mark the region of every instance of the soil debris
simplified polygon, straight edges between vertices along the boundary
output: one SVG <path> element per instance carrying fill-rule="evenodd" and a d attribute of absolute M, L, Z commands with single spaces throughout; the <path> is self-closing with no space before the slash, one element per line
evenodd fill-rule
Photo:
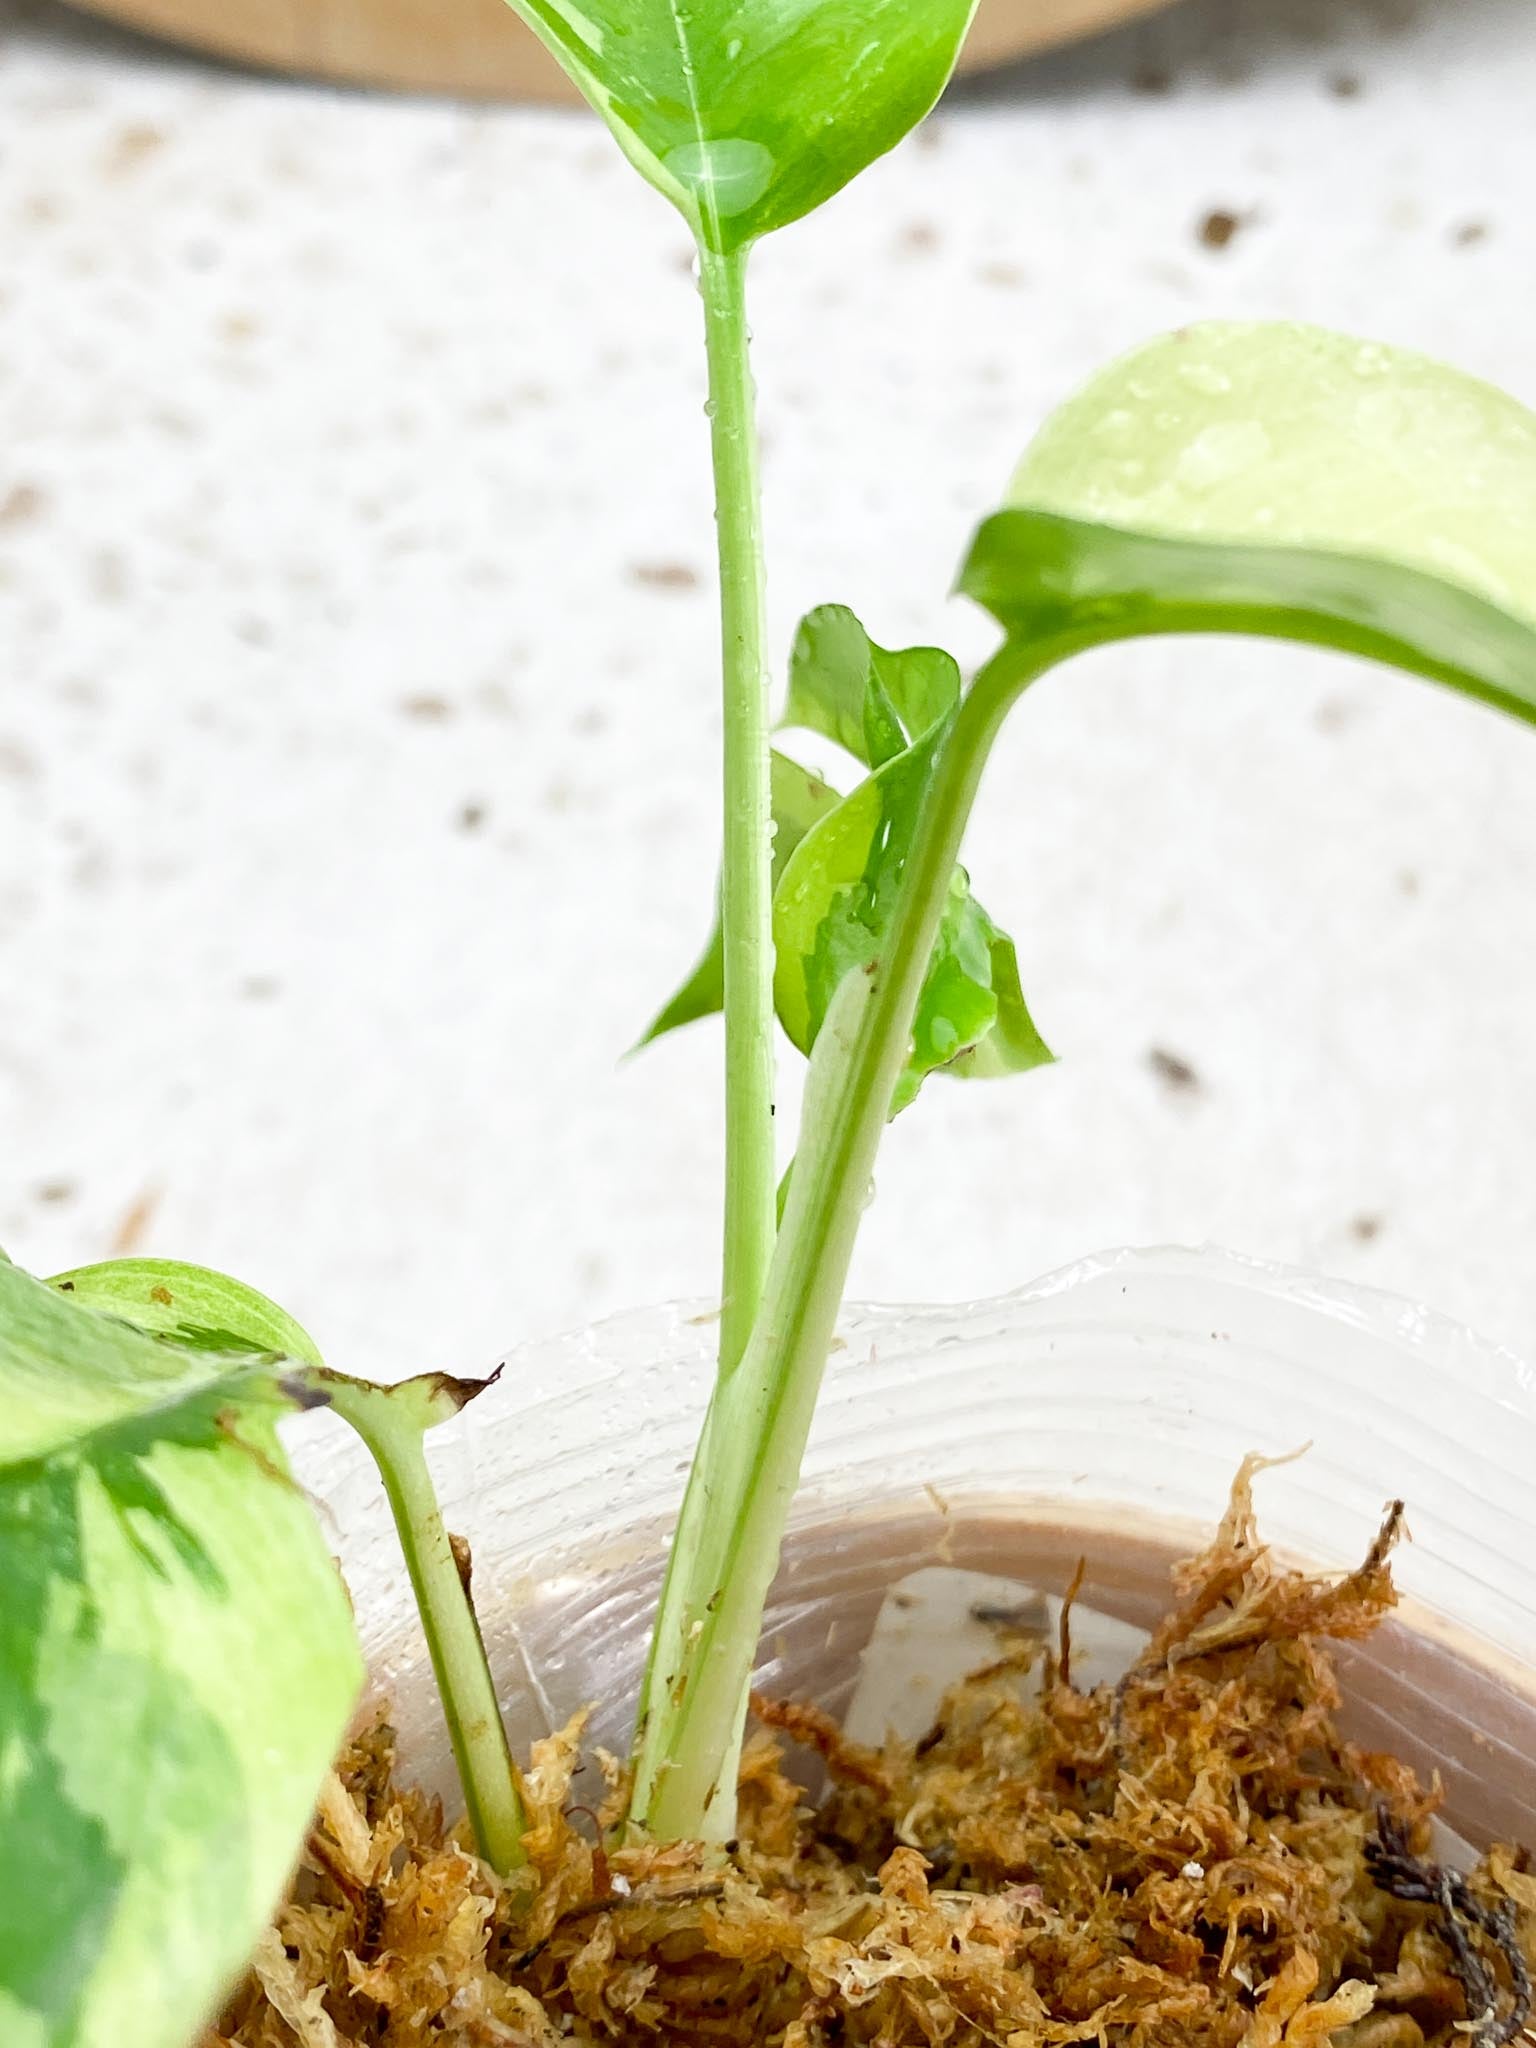
<path fill-rule="evenodd" d="M 1233 242 L 1244 224 L 1244 217 L 1229 209 L 1217 208 L 1206 212 L 1198 227 L 1197 237 L 1202 246 L 1211 250 L 1224 250 Z"/>
<path fill-rule="evenodd" d="M 1366 1636 L 1395 1602 L 1387 1555 L 1403 1529 L 1396 1503 L 1359 1569 L 1334 1581 L 1299 1574 L 1272 1560 L 1254 1525 L 1249 1461 L 1210 1546 L 1174 1574 L 1174 1602 L 1140 1661 L 1117 1685 L 1079 1692 L 1070 1682 L 1070 1653 L 1014 1636 L 994 1664 L 955 1687 L 921 1741 L 862 1748 L 816 1708 L 760 1700 L 741 1768 L 740 1837 L 725 1852 L 623 1839 L 624 1770 L 599 1752 L 606 1796 L 597 1812 L 571 1799 L 584 1736 L 580 1719 L 535 1747 L 525 1777 L 528 1869 L 500 1883 L 426 1797 L 398 1780 L 390 1728 L 380 1721 L 351 1744 L 327 1787 L 292 1894 L 205 2048 L 552 2048 L 560 2044 L 798 2048 L 1386 2048 L 1505 2048 L 1530 2016 L 1536 1888 L 1523 1851 L 1499 1848 L 1467 1876 L 1428 1861 L 1429 1821 L 1440 1797 L 1401 1762 L 1343 1739 L 1331 1642 Z M 784 1740 L 812 1748 L 831 1782 L 815 1807 L 785 1768 Z"/>
<path fill-rule="evenodd" d="M 665 590 L 692 590 L 699 586 L 701 579 L 697 570 L 687 564 L 679 562 L 642 562 L 634 565 L 630 572 L 633 580 L 639 584 Z"/>
<path fill-rule="evenodd" d="M 13 486 L 0 497 L 0 528 L 19 527 L 32 523 L 41 515 L 47 504 L 46 494 L 38 486 L 23 482 Z"/>
<path fill-rule="evenodd" d="M 141 1191 L 128 1206 L 112 1233 L 110 1248 L 113 1257 L 126 1257 L 137 1251 L 147 1235 L 162 1197 L 162 1190 L 157 1186 L 151 1186 Z"/>
<path fill-rule="evenodd" d="M 1161 1046 L 1153 1046 L 1148 1053 L 1148 1064 L 1153 1074 L 1174 1094 L 1190 1096 L 1200 1093 L 1202 1088 L 1201 1077 L 1192 1063 L 1183 1057 Z"/>

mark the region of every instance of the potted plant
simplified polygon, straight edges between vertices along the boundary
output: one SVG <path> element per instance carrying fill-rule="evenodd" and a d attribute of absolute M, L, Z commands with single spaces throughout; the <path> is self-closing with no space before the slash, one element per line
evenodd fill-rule
<path fill-rule="evenodd" d="M 39 1281 L 0 1264 L 0 2035 L 7 2048 L 179 2048 L 262 1937 L 238 2040 L 339 2040 L 328 1996 L 371 2000 L 370 2040 L 682 2037 L 1062 2040 L 1203 2026 L 1212 2042 L 1310 2040 L 1381 2021 L 1370 2041 L 1408 2048 L 1464 2025 L 1492 2044 L 1524 2022 L 1526 1877 L 1506 1859 L 1469 1878 L 1427 1860 L 1430 1797 L 1402 1761 L 1366 1757 L 1335 1730 L 1323 1636 L 1365 1633 L 1388 1608 L 1396 1509 L 1354 1573 L 1324 1584 L 1273 1561 L 1253 1536 L 1246 1481 L 1152 1642 L 1151 1661 L 1088 1693 L 1073 1686 L 1070 1617 L 1027 1711 L 1011 1682 L 1039 1653 L 1003 1615 L 1005 1677 L 960 1690 L 921 1741 L 860 1750 L 817 1710 L 761 1711 L 824 1754 L 839 1790 L 819 1823 L 760 1744 L 743 1753 L 753 1673 L 882 1130 L 934 1074 L 985 1079 L 1049 1059 L 1024 1002 L 1014 950 L 957 861 L 993 739 L 1031 684 L 1086 649 L 1147 634 L 1216 632 L 1290 638 L 1369 656 L 1536 721 L 1536 418 L 1472 379 L 1377 344 L 1290 326 L 1204 327 L 1160 339 L 1096 377 L 1049 421 L 965 555 L 958 586 L 997 620 L 1000 645 L 969 685 L 940 649 L 885 650 L 840 606 L 811 613 L 794 644 L 783 722 L 837 743 L 855 779 L 846 793 L 773 744 L 744 274 L 752 244 L 813 210 L 908 131 L 938 98 L 968 26 L 971 0 L 588 6 L 515 0 L 644 175 L 683 215 L 698 242 L 718 515 L 725 727 L 720 918 L 700 964 L 652 1029 L 724 1011 L 727 1116 L 722 1287 L 706 1411 L 657 1586 L 655 1474 L 675 1470 L 706 1338 L 667 1324 L 646 1336 L 643 1392 L 567 1358 L 555 1405 L 439 1374 L 381 1388 L 330 1369 L 289 1315 L 238 1281 L 166 1260 L 122 1260 Z M 1431 1508 L 1448 1521 L 1439 1602 L 1526 1657 L 1512 1533 L 1529 1515 L 1446 1448 L 1475 1411 L 1482 1445 L 1520 1423 L 1504 1366 L 1481 1355 L 1463 1406 L 1360 1306 L 1320 1319 L 1300 1283 L 1179 1268 L 1111 1279 L 1177 1357 L 1213 1288 L 1228 1311 L 1203 1340 L 1241 1357 L 1212 1430 L 1180 1377 L 1141 1389 L 1142 1458 L 1197 1439 L 1236 1460 L 1299 1409 L 1329 1428 L 1330 1400 L 1281 1384 L 1330 1322 L 1369 1337 L 1338 1368 L 1356 1400 L 1389 1357 L 1447 1459 Z M 836 1606 L 838 1682 L 882 1592 L 917 1556 L 901 1518 L 925 1456 L 951 1556 L 1015 1568 L 1065 1554 L 1080 1533 L 943 1503 L 943 1411 L 1011 1444 L 998 1347 L 1049 1358 L 1037 1306 L 984 1316 L 991 1366 L 937 1397 L 908 1326 L 875 1330 L 838 1392 L 846 1464 L 888 1436 L 901 1485 L 846 1493 L 819 1467 L 826 1512 L 793 1554 Z M 293 1408 L 331 1410 L 377 1461 L 432 1662 L 476 1856 L 391 1785 L 377 1735 L 331 1778 L 363 1666 L 330 1550 L 364 1520 L 352 1466 L 330 1469 L 326 1529 L 291 1476 L 276 1423 Z M 548 1737 L 521 1770 L 503 1723 L 508 1648 L 635 1706 L 632 1741 L 582 1831 L 575 1732 Z M 494 1403 L 515 1553 L 543 1580 L 535 1600 L 486 1602 L 486 1541 L 455 1548 L 426 1457 L 431 1433 L 467 1451 Z M 781 1178 L 773 1118 L 775 1022 L 809 1061 L 799 1137 Z M 1154 1756 L 1181 1758 L 1184 1791 L 1154 1795 L 1169 1825 L 1105 1847 Z M 261 1934 L 325 1787 L 289 1940 Z M 1084 1355 L 1075 1370 L 1090 1435 L 1114 1436 L 1117 1390 Z M 366 1640 L 386 1648 L 376 1550 L 348 1574 Z M 378 1948 L 401 1858 L 421 1954 Z M 1190 1819 L 1214 1772 L 1246 1834 Z M 1148 1620 L 1157 1542 L 1115 1596 Z M 1003 1845 L 989 1829 L 1001 1785 L 1035 1816 Z M 1087 1352 L 1123 1342 L 1100 1275 Z M 1168 1478 L 1139 1466 L 1121 1503 L 1169 1504 Z M 1314 1516 L 1291 1531 L 1316 1559 L 1337 1533 Z M 917 1320 L 935 1357 L 980 1340 Z M 1318 1471 L 1382 1469 L 1331 1440 Z M 1131 1935 L 1086 1901 L 1140 1899 Z M 827 1653 L 828 1609 L 788 1591 Z M 819 1687 L 829 1668 L 805 1652 L 786 1675 Z M 1462 1546 L 1446 1503 L 1478 1502 Z M 1066 1831 L 1082 1854 L 1070 1870 L 1046 1851 Z M 1075 1790 L 1030 1777 L 1048 1753 Z M 1530 1726 L 1510 1694 L 1500 1728 Z M 1422 1440 L 1388 1446 L 1418 1470 Z M 1415 1668 L 1400 1640 L 1380 1668 Z"/>

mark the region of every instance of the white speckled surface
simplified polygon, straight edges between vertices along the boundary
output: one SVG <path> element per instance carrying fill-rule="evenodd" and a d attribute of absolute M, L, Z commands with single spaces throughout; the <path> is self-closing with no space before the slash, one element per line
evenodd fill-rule
<path fill-rule="evenodd" d="M 702 934 L 715 864 L 709 505 L 684 233 L 581 118 L 369 99 L 208 69 L 53 11 L 0 0 L 0 1243 L 39 1270 L 106 1254 L 116 1238 L 228 1266 L 278 1294 L 348 1366 L 473 1365 L 519 1336 L 711 1284 L 716 1223 L 718 1037 L 705 1026 L 620 1069 L 620 1052 Z M 1397 679 L 1277 649 L 1183 645 L 1104 656 L 1041 688 L 1002 745 L 970 852 L 979 893 L 1014 928 L 1036 1013 L 1064 1063 L 1011 1086 L 933 1089 L 891 1139 L 854 1279 L 864 1296 L 947 1298 L 996 1290 L 1110 1242 L 1212 1239 L 1405 1289 L 1536 1351 L 1535 736 Z M 777 625 L 829 596 L 855 603 L 881 639 L 943 636 L 974 656 L 986 632 L 943 596 L 962 544 L 1042 410 L 1106 352 L 1197 314 L 1300 314 L 1440 351 L 1536 400 L 1535 15 L 1526 0 L 1200 0 L 1147 27 L 970 93 L 827 212 L 761 251 L 756 305 Z M 1240 218 L 1225 249 L 1197 234 L 1213 208 Z M 1152 1047 L 1189 1063 L 1198 1087 L 1158 1078 Z"/>

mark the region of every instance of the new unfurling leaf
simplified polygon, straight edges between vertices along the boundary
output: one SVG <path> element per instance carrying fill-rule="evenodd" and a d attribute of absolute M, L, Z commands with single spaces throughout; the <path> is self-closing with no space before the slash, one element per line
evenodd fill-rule
<path fill-rule="evenodd" d="M 784 721 L 830 736 L 874 772 L 805 835 L 781 875 L 774 903 L 775 1003 L 784 1030 L 799 1050 L 810 1052 L 839 983 L 850 969 L 872 967 L 885 944 L 903 869 L 934 762 L 952 727 L 961 699 L 960 672 L 950 656 L 934 648 L 887 650 L 872 642 L 850 610 L 831 605 L 810 613 L 797 634 Z M 972 896 L 966 871 L 956 866 L 913 1024 L 909 1057 L 891 1105 L 893 1115 L 912 1101 L 926 1074 L 940 1068 L 962 1077 L 1025 1071 L 1053 1057 L 1033 1025 L 1022 994 L 1014 945 Z"/>
<path fill-rule="evenodd" d="M 774 756 L 774 886 L 775 1006 L 782 1026 L 797 1049 L 809 1054 L 842 975 L 878 959 L 932 762 L 952 724 L 962 695 L 959 671 L 951 656 L 936 648 L 885 649 L 872 642 L 851 610 L 828 604 L 806 616 L 795 639 L 783 724 L 829 737 L 872 773 L 846 797 L 778 751 Z M 966 873 L 957 866 L 914 1024 L 911 1055 L 892 1103 L 893 1114 L 912 1101 L 926 1074 L 939 1068 L 959 1076 L 993 1076 L 1028 1070 L 1052 1059 L 1024 1004 L 1014 946 L 972 895 Z M 723 995 L 719 922 L 698 968 L 649 1029 L 647 1039 L 720 1008 Z"/>
<path fill-rule="evenodd" d="M 868 769 L 878 769 L 938 727 L 956 709 L 961 693 L 961 677 L 954 659 L 941 649 L 925 646 L 893 651 L 876 645 L 850 608 L 832 603 L 816 608 L 801 621 L 792 649 L 782 728 L 815 731 L 832 740 Z"/>

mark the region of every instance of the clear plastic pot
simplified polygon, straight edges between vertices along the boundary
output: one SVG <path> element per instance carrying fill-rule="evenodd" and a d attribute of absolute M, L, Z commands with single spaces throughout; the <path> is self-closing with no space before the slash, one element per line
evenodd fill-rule
<path fill-rule="evenodd" d="M 1084 1602 L 1145 1626 L 1166 1602 L 1168 1564 L 1208 1537 L 1244 1453 L 1308 1452 L 1258 1481 L 1261 1524 L 1276 1549 L 1318 1568 L 1350 1567 L 1364 1555 L 1389 1497 L 1405 1498 L 1413 1539 L 1396 1558 L 1402 1606 L 1369 1643 L 1344 1651 L 1349 1723 L 1362 1738 L 1446 1779 L 1449 1820 L 1473 1841 L 1536 1835 L 1536 1380 L 1522 1362 L 1422 1308 L 1378 1293 L 1209 1251 L 1149 1250 L 1099 1255 L 999 1300 L 955 1307 L 852 1309 L 832 1361 L 763 1642 L 765 1686 L 843 1706 L 886 1588 L 918 1566 L 946 1563 L 999 1572 L 1058 1591 L 1086 1556 Z M 625 1747 L 656 1589 L 712 1367 L 714 1323 L 682 1307 L 636 1312 L 511 1354 L 499 1383 L 432 1440 L 447 1519 L 472 1544 L 476 1600 L 513 1741 L 520 1746 L 594 1702 L 593 1741 Z M 350 1586 L 375 1683 L 390 1696 L 406 1769 L 453 1799 L 452 1777 L 429 1668 L 378 1484 L 366 1456 L 333 1417 L 311 1417 L 299 1429 L 299 1474 L 319 1499 Z"/>

